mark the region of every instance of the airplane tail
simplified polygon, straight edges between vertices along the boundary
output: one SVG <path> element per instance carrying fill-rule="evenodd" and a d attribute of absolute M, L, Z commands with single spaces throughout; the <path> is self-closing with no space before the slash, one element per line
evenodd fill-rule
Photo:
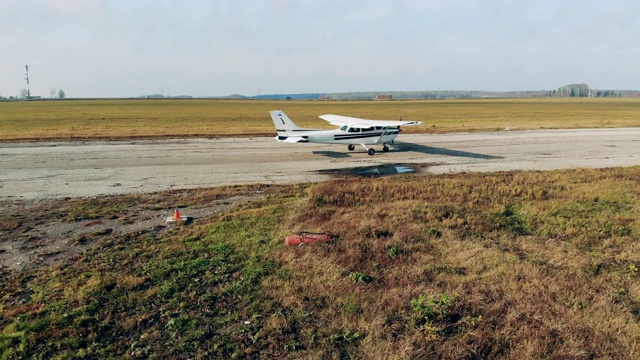
<path fill-rule="evenodd" d="M 276 129 L 279 136 L 285 136 L 290 135 L 297 130 L 303 130 L 297 126 L 282 110 L 274 110 L 269 112 L 270 113 Z"/>

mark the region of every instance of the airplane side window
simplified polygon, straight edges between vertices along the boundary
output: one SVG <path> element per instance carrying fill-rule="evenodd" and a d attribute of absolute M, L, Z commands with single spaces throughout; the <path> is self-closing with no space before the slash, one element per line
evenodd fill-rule
<path fill-rule="evenodd" d="M 372 127 L 368 127 L 370 128 L 363 128 L 362 131 L 365 132 L 372 131 L 375 129 Z"/>
<path fill-rule="evenodd" d="M 360 128 L 349 128 L 349 130 L 347 131 L 352 132 L 359 132 L 360 130 Z"/>

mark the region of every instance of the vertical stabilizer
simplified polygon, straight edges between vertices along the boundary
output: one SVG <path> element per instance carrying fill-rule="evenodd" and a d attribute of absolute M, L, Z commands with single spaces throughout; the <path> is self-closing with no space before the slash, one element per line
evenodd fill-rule
<path fill-rule="evenodd" d="M 303 130 L 297 126 L 282 110 L 275 110 L 270 112 L 271 116 L 279 136 L 280 135 L 288 135 L 292 134 L 295 130 Z"/>

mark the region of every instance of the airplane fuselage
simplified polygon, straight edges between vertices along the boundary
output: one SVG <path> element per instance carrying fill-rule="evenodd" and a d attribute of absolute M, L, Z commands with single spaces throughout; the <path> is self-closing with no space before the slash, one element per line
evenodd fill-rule
<path fill-rule="evenodd" d="M 299 142 L 321 143 L 332 144 L 346 144 L 361 145 L 384 144 L 390 143 L 398 136 L 400 129 L 396 127 L 376 126 L 364 129 L 352 127 L 344 126 L 340 129 L 336 130 L 313 130 L 307 129 L 289 134 L 292 136 L 303 138 Z M 286 140 L 289 136 L 283 135 L 279 135 L 277 140 L 282 141 Z"/>

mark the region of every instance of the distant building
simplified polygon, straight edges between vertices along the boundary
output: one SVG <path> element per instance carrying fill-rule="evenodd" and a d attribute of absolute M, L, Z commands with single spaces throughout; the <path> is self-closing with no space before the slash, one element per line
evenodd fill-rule
<path fill-rule="evenodd" d="M 390 100 L 392 99 L 392 95 L 376 95 L 375 100 Z"/>

